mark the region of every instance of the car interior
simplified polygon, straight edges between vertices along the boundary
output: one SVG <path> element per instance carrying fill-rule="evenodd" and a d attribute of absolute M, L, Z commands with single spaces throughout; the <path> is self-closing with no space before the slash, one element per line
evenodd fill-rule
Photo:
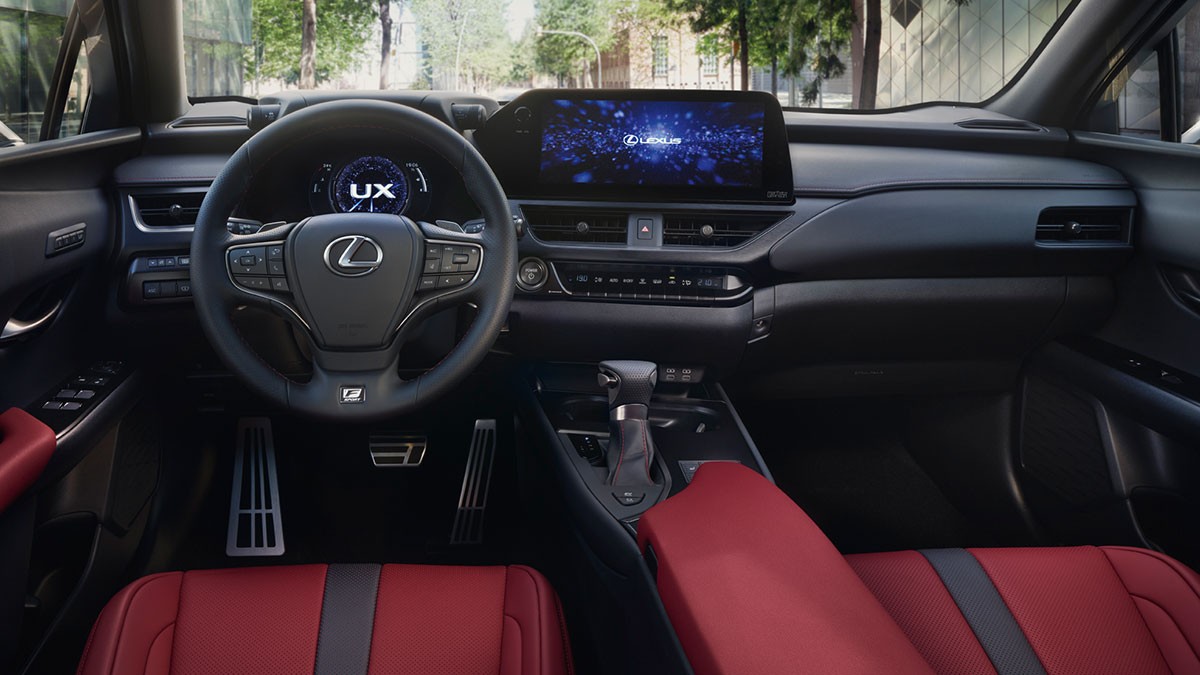
<path fill-rule="evenodd" d="M 468 88 L 285 88 L 255 96 L 189 96 L 184 54 L 186 1 L 80 0 L 66 2 L 41 121 L 26 135 L 7 117 L 0 150 L 0 673 L 598 673 L 1064 673 L 1086 675 L 1200 673 L 1200 396 L 1200 150 L 1194 145 L 1200 107 L 1200 7 L 1195 0 L 1049 0 L 1048 32 L 991 97 L 852 111 L 785 106 L 769 90 L 534 85 L 503 99 Z M 1155 134 L 1126 133 L 1131 82 L 1152 100 Z M 952 11 L 999 12 L 1010 0 L 973 0 Z M 82 60 L 90 78 L 85 107 L 75 104 Z M 26 13 L 36 2 L 0 0 L 0 12 Z"/>

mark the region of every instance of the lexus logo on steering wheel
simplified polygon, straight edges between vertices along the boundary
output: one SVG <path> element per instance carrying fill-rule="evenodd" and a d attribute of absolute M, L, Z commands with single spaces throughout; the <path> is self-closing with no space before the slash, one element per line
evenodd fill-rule
<path fill-rule="evenodd" d="M 358 235 L 348 235 L 334 240 L 326 248 L 324 252 L 324 260 L 327 267 L 334 273 L 342 276 L 351 277 L 363 276 L 372 272 L 379 267 L 383 259 L 383 252 L 379 244 L 369 237 Z"/>

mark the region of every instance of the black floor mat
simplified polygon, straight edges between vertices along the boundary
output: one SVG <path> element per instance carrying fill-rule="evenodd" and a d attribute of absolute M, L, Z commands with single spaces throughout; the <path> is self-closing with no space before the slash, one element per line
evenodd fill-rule
<path fill-rule="evenodd" d="M 182 494 L 160 495 L 156 545 L 146 564 L 146 571 L 317 562 L 406 562 L 428 564 L 498 564 L 529 561 L 526 552 L 528 523 L 520 509 L 515 457 L 516 447 L 511 411 L 474 398 L 444 401 L 420 415 L 370 427 L 322 424 L 287 416 L 272 416 L 286 552 L 278 557 L 229 558 L 225 555 L 236 415 L 203 415 L 188 421 L 195 427 L 183 438 L 191 447 L 182 447 L 166 462 L 164 483 L 178 487 Z M 453 545 L 449 542 L 476 418 L 497 419 L 497 443 L 481 545 Z M 427 435 L 429 445 L 422 465 L 415 468 L 376 468 L 368 453 L 368 434 L 385 430 Z"/>
<path fill-rule="evenodd" d="M 904 407 L 896 402 L 847 400 L 831 402 L 790 401 L 738 406 L 744 421 L 779 486 L 808 513 L 842 552 L 849 553 L 988 544 L 990 535 L 958 511 L 904 447 Z"/>

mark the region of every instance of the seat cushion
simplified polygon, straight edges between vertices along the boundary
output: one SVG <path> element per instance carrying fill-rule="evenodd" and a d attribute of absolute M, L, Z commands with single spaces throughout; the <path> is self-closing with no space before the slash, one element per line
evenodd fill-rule
<path fill-rule="evenodd" d="M 570 652 L 558 597 L 543 576 L 529 567 L 463 567 L 404 565 L 306 565 L 163 573 L 142 578 L 118 593 L 103 610 L 86 645 L 79 670 L 80 675 L 193 674 L 399 673 L 521 675 L 557 675 L 571 672 Z"/>
<path fill-rule="evenodd" d="M 1085 673 L 1089 675 L 1200 673 L 1200 576 L 1170 558 L 1144 549 L 1117 547 L 1070 547 L 898 552 L 847 556 L 847 560 L 937 672 L 979 674 L 1013 671 L 1012 652 L 1028 649 L 1033 667 L 1050 674 Z M 1012 634 L 999 637 L 1007 623 Z"/>
<path fill-rule="evenodd" d="M 1176 561 L 1148 550 L 1118 547 L 948 549 L 842 556 L 799 507 L 761 475 L 735 463 L 706 463 L 682 492 L 649 509 L 639 522 L 639 539 L 648 558 L 657 564 L 657 586 L 665 608 L 694 670 L 701 675 L 723 673 L 885 673 L 934 672 L 958 675 L 1023 674 L 1078 675 L 1200 673 L 1200 577 Z"/>

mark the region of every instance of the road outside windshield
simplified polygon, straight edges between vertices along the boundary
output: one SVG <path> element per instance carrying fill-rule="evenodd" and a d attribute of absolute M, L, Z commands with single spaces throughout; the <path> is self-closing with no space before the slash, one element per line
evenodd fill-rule
<path fill-rule="evenodd" d="M 188 0 L 184 2 L 187 87 L 192 97 L 257 96 L 288 89 L 457 90 L 507 100 L 530 88 L 613 88 L 758 90 L 774 93 L 785 107 L 875 109 L 935 102 L 982 102 L 1015 78 L 1050 32 L 1071 0 Z"/>

